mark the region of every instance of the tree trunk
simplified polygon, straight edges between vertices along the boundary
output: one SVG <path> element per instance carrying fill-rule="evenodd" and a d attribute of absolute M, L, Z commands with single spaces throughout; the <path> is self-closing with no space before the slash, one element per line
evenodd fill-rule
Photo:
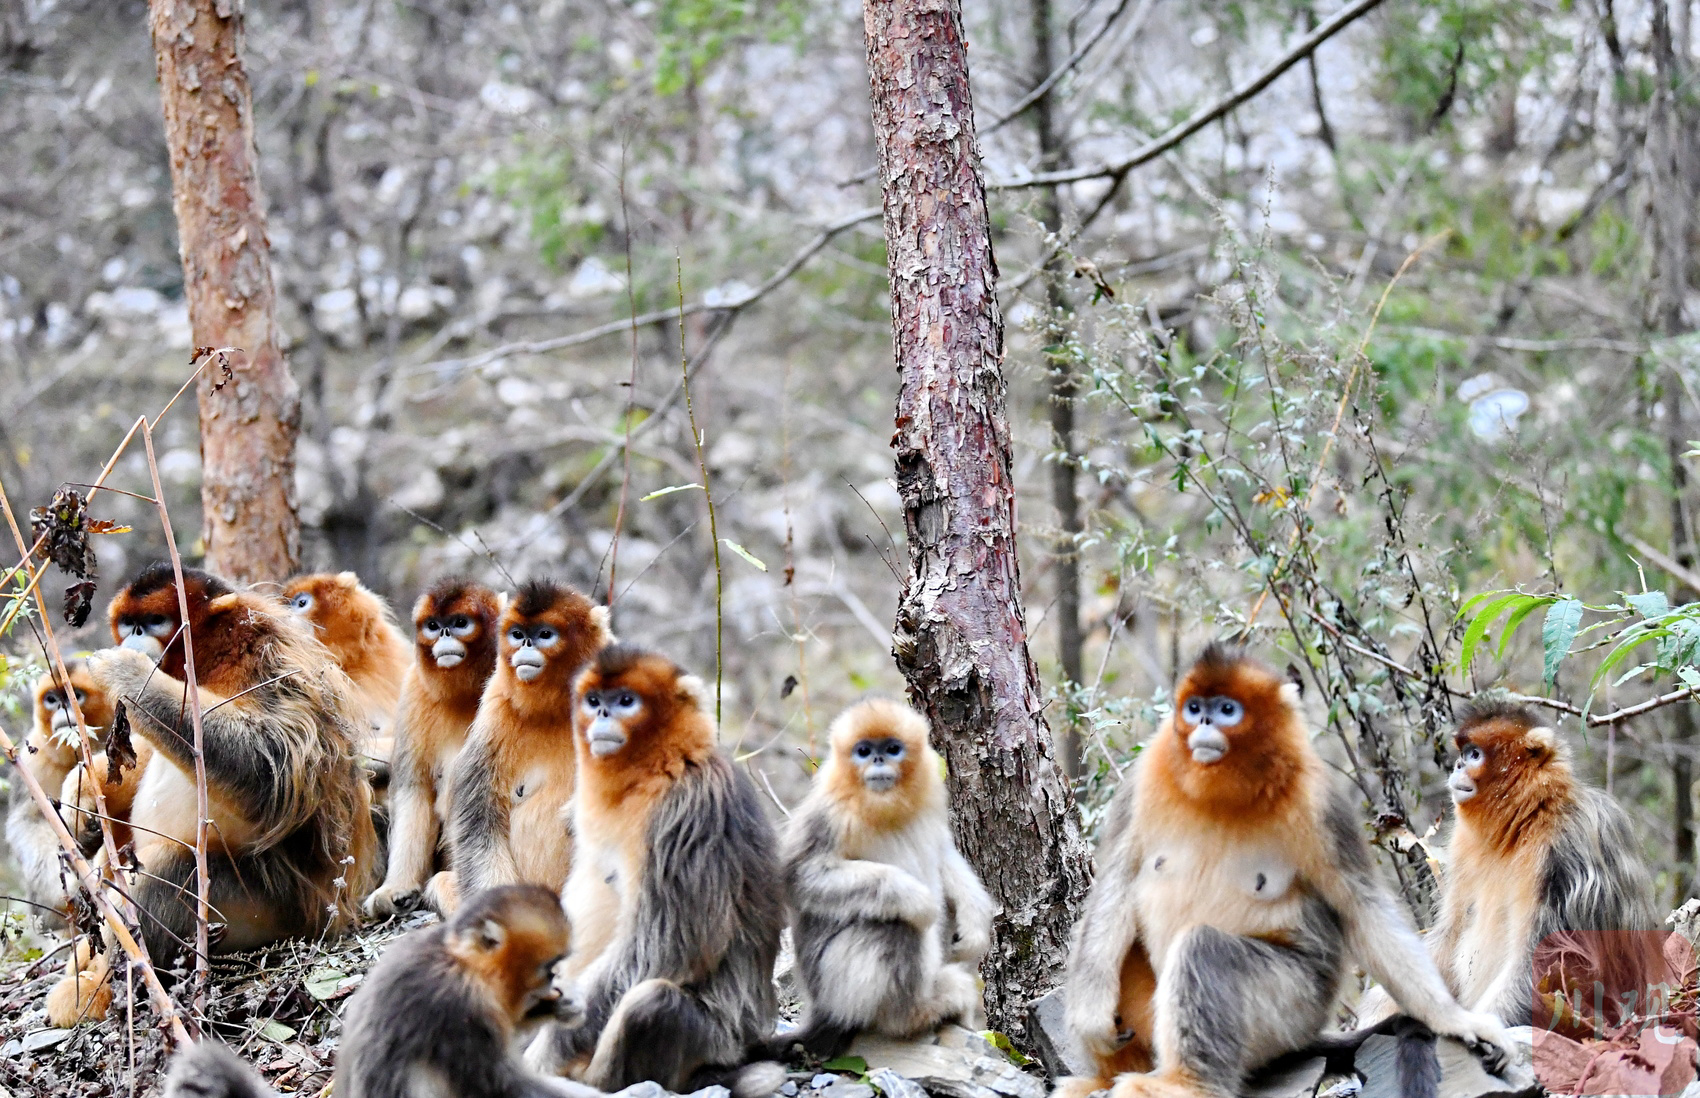
<path fill-rule="evenodd" d="M 1015 542 L 1016 521 L 1002 360 L 1003 338 L 984 187 L 978 162 L 959 0 L 864 0 L 874 130 L 879 149 L 899 388 L 896 415 L 896 467 L 908 538 L 909 572 L 900 601 L 892 648 L 916 704 L 927 714 L 949 765 L 952 817 L 962 849 L 1002 906 L 985 972 L 991 1025 L 1015 1036 L 1023 1033 L 1025 1003 L 1053 986 L 1088 877 L 1087 855 L 1070 792 L 1055 764 L 1037 674 L 1028 651 Z"/>
<path fill-rule="evenodd" d="M 207 568 L 240 582 L 282 579 L 299 564 L 299 524 L 295 478 L 295 447 L 300 415 L 299 391 L 283 359 L 275 319 L 275 294 L 253 133 L 251 92 L 240 55 L 243 33 L 241 0 L 150 0 L 150 24 L 161 90 L 188 311 L 197 346 L 238 349 L 228 355 L 234 376 L 225 384 L 216 366 L 205 369 L 197 387 L 201 431 L 203 531 Z"/>
<path fill-rule="evenodd" d="M 1076 481 L 1075 410 L 1079 382 L 1072 359 L 1065 354 L 1049 355 L 1050 421 L 1057 458 L 1052 464 L 1052 498 L 1059 530 L 1055 552 L 1057 642 L 1059 662 L 1064 680 L 1077 687 L 1083 680 L 1079 541 L 1082 525 Z M 1067 166 L 1067 148 L 1056 128 L 1053 89 L 1038 98 L 1031 107 L 1039 149 L 1039 171 L 1050 171 Z M 1034 48 L 1032 81 L 1037 88 L 1049 77 L 1053 67 L 1052 0 L 1032 0 L 1031 15 Z M 1053 345 L 1063 340 L 1062 320 L 1068 304 L 1061 282 L 1061 254 L 1050 263 L 1045 279 L 1049 319 L 1046 342 Z M 1064 722 L 1058 745 L 1059 761 L 1067 778 L 1078 779 L 1084 759 L 1079 726 L 1071 709 L 1059 715 Z M 1037 203 L 1041 219 L 1051 234 L 1063 232 L 1059 187 L 1040 188 Z"/>

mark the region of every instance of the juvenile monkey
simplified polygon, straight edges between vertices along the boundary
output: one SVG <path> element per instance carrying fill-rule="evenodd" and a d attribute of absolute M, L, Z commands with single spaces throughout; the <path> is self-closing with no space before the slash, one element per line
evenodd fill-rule
<path fill-rule="evenodd" d="M 1459 1001 L 1474 1010 L 1494 1013 L 1512 1024 L 1530 1024 L 1536 960 L 1545 954 L 1568 962 L 1589 985 L 1598 978 L 1610 992 L 1644 991 L 1647 976 L 1657 972 L 1659 919 L 1653 903 L 1651 876 L 1640 857 L 1627 813 L 1604 792 L 1582 785 L 1572 772 L 1569 747 L 1526 706 L 1487 702 L 1465 711 L 1454 736 L 1460 754 L 1448 781 L 1456 815 L 1443 882 L 1440 919 L 1429 937 L 1442 974 Z M 1637 932 L 1578 935 L 1574 932 Z"/>
<path fill-rule="evenodd" d="M 332 1090 L 335 1098 L 597 1098 L 587 1087 L 534 1075 L 509 1051 L 515 1036 L 545 1018 L 577 1019 L 579 1003 L 562 998 L 551 982 L 551 972 L 568 949 L 568 925 L 555 895 L 540 886 L 521 885 L 490 889 L 465 903 L 449 922 L 413 931 L 392 944 L 348 1003 Z M 165 1098 L 272 1098 L 273 1092 L 224 1045 L 203 1042 L 177 1055 L 165 1086 Z"/>
<path fill-rule="evenodd" d="M 1379 979 L 1404 1011 L 1439 1034 L 1457 1037 L 1485 1052 L 1496 1070 L 1510 1059 L 1508 1040 L 1497 1019 L 1458 1006 L 1397 902 L 1378 877 L 1350 795 L 1333 788 L 1302 719 L 1297 685 L 1227 646 L 1210 645 L 1177 690 L 1175 709 L 1138 757 L 1113 799 L 1097 854 L 1097 876 L 1070 953 L 1066 1022 L 1097 1067 L 1094 1076 L 1065 1078 L 1057 1092 L 1067 1098 L 1111 1086 L 1113 1098 L 1235 1096 L 1248 1071 L 1317 1039 L 1353 960 Z"/>
<path fill-rule="evenodd" d="M 785 878 L 793 919 L 797 968 L 808 1002 L 808 1019 L 801 1031 L 780 1044 L 798 1044 L 820 1060 L 837 1056 L 862 1030 L 910 1038 L 954 1020 L 974 1030 L 984 1026 L 976 970 L 988 947 L 994 903 L 953 843 L 938 756 L 929 744 L 926 720 L 907 706 L 890 700 L 869 700 L 846 710 L 830 729 L 831 756 L 817 773 L 809 796 L 791 816 L 782 841 Z"/>
<path fill-rule="evenodd" d="M 395 743 L 391 764 L 388 870 L 383 884 L 366 900 L 369 914 L 389 915 L 417 895 L 431 877 L 439 851 L 439 838 L 450 816 L 448 771 L 477 714 L 480 698 L 495 666 L 501 601 L 495 592 L 480 585 L 450 578 L 438 583 L 421 596 L 413 611 L 416 657 L 406 677 L 393 728 Z"/>
<path fill-rule="evenodd" d="M 322 646 L 272 598 L 230 588 L 202 571 L 184 570 L 201 710 L 210 818 L 208 858 L 215 952 L 246 950 L 289 937 L 345 928 L 375 877 L 377 843 L 371 820 L 368 788 L 354 755 L 360 718 L 349 681 Z M 86 660 L 92 677 L 128 712 L 133 734 L 155 747 L 131 809 L 141 873 L 133 890 L 142 932 L 156 965 L 170 966 L 195 938 L 195 764 L 186 686 L 136 646 L 96 652 Z M 148 620 L 177 603 L 176 585 L 169 565 L 148 568 L 113 600 L 113 620 Z M 163 646 L 168 663 L 180 638 Z"/>
<path fill-rule="evenodd" d="M 533 1064 L 548 1071 L 566 1070 L 598 1089 L 612 1092 L 646 1079 L 678 1092 L 721 1079 L 741 1098 L 769 1094 L 785 1081 L 776 1064 L 738 1065 L 773 1032 L 777 1006 L 772 974 L 783 918 L 775 839 L 751 781 L 716 750 L 716 726 L 703 705 L 702 684 L 662 657 L 627 645 L 601 650 L 576 682 L 573 733 L 580 775 L 573 804 L 574 866 L 564 897 L 576 942 L 562 976 L 586 996 L 584 1024 L 540 1034 L 526 1055 Z"/>
<path fill-rule="evenodd" d="M 484 888 L 524 881 L 560 890 L 571 866 L 572 843 L 561 822 L 563 810 L 573 794 L 574 756 L 571 749 L 573 675 L 610 640 L 607 611 L 570 587 L 543 580 L 522 585 L 500 615 L 498 661 L 480 702 L 472 728 L 451 769 L 451 857 L 455 882 L 433 881 L 437 902 L 445 907 Z"/>
<path fill-rule="evenodd" d="M 75 701 L 92 736 L 98 737 L 110 726 L 113 706 L 81 660 L 67 660 L 68 684 L 58 681 L 50 670 L 34 686 L 32 731 L 18 752 L 17 766 L 29 769 L 50 797 L 60 794 L 68 775 L 77 768 L 77 746 L 79 739 L 70 699 Z M 21 781 L 14 780 L 5 828 L 6 841 L 19 861 L 26 896 L 48 926 L 63 926 L 62 915 L 68 912 L 69 895 L 61 870 L 59 841 Z"/>
<path fill-rule="evenodd" d="M 390 730 L 413 649 L 395 621 L 387 603 L 362 585 L 355 572 L 306 574 L 287 581 L 282 592 L 283 602 L 290 610 L 312 624 L 314 635 L 327 647 L 354 684 L 357 697 L 381 736 Z M 373 753 L 384 760 L 389 756 L 387 741 Z"/>

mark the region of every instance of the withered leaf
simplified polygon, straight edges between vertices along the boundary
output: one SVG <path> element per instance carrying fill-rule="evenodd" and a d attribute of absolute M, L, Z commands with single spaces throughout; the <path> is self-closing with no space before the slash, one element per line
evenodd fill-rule
<path fill-rule="evenodd" d="M 800 683 L 796 675 L 787 675 L 782 685 L 781 694 L 781 698 L 788 698 L 795 690 Z"/>
<path fill-rule="evenodd" d="M 111 520 L 89 519 L 86 524 L 89 532 L 95 534 L 120 534 L 132 532 L 132 527 Z"/>
<path fill-rule="evenodd" d="M 81 579 L 93 579 L 96 567 L 96 559 L 89 541 L 87 522 L 87 499 L 71 488 L 61 486 L 48 506 L 32 509 L 30 516 L 32 535 L 42 542 L 42 551 L 45 557 L 64 571 Z"/>
<path fill-rule="evenodd" d="M 79 628 L 84 625 L 90 614 L 97 585 L 92 579 L 84 579 L 65 588 L 65 601 L 63 611 L 64 620 L 73 628 Z"/>
<path fill-rule="evenodd" d="M 123 770 L 134 768 L 139 763 L 131 736 L 131 728 L 126 705 L 121 704 L 116 707 L 112 721 L 106 736 L 104 748 L 107 761 L 107 784 L 115 784 L 121 781 Z"/>

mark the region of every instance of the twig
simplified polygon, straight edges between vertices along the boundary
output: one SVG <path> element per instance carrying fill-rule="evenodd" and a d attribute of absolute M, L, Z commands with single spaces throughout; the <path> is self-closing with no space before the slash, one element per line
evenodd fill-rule
<path fill-rule="evenodd" d="M 716 650 L 715 685 L 715 720 L 718 727 L 722 716 L 723 652 L 723 574 L 715 508 L 709 472 L 704 453 L 703 436 L 697 425 L 689 383 L 690 365 L 686 348 L 685 307 L 682 283 L 682 258 L 676 252 L 676 285 L 678 301 L 681 379 L 689 424 L 705 496 L 710 528 L 715 574 L 715 628 Z"/>
<path fill-rule="evenodd" d="M 1303 38 L 1272 64 L 1216 101 L 1147 143 L 1123 159 L 1110 163 L 1039 173 L 1012 180 L 986 181 L 987 190 L 1005 190 L 1047 186 L 1105 177 L 1120 179 L 1136 168 L 1158 157 L 1257 95 L 1275 80 L 1333 36 L 1381 4 L 1384 0 L 1355 0 Z"/>
<path fill-rule="evenodd" d="M 612 610 L 617 576 L 617 553 L 626 513 L 631 476 L 632 419 L 635 408 L 635 397 L 638 366 L 638 330 L 631 242 L 632 237 L 626 186 L 626 144 L 622 141 L 619 183 L 628 302 L 628 308 L 631 315 L 630 366 L 624 422 L 623 471 L 621 487 L 609 551 L 610 557 L 606 605 Z"/>
<path fill-rule="evenodd" d="M 204 751 L 204 732 L 191 630 L 186 627 L 191 618 L 183 569 L 163 491 L 154 450 L 151 425 L 143 424 L 142 437 L 165 544 L 173 571 L 180 621 L 186 625 L 180 632 L 185 662 L 185 699 L 192 725 L 195 787 L 197 817 L 195 835 L 196 911 L 194 1015 L 204 1017 L 210 972 L 209 967 L 210 877 L 207 859 L 209 799 Z"/>
<path fill-rule="evenodd" d="M 576 334 L 549 339 L 508 343 L 467 358 L 430 362 L 401 371 L 404 376 L 434 371 L 452 378 L 513 355 L 544 353 L 593 342 L 609 335 L 621 333 L 635 326 L 649 326 L 679 317 L 706 312 L 735 314 L 754 304 L 786 281 L 837 236 L 858 225 L 882 216 L 882 208 L 868 208 L 851 213 L 826 226 L 807 244 L 758 286 L 736 301 L 712 304 L 702 302 L 682 303 L 677 308 L 658 310 L 596 326 Z"/>
<path fill-rule="evenodd" d="M 1003 113 L 983 127 L 978 128 L 978 136 L 982 138 L 1001 128 L 1018 117 L 1047 93 L 1093 49 L 1126 10 L 1130 0 L 1119 0 L 1117 5 L 1093 34 L 1037 85 Z M 1156 0 L 1142 0 L 1133 20 L 1136 26 L 1142 24 L 1154 5 Z"/>
<path fill-rule="evenodd" d="M 1618 531 L 1618 536 L 1625 542 L 1652 561 L 1657 566 L 1672 577 L 1696 592 L 1700 592 L 1700 574 L 1682 564 L 1674 558 L 1632 533 Z"/>

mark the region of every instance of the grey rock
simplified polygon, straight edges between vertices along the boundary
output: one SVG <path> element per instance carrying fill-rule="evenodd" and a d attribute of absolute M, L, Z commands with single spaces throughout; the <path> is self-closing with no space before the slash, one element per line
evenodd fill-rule
<path fill-rule="evenodd" d="M 829 1087 L 840 1080 L 838 1075 L 829 1073 L 818 1073 L 812 1077 L 809 1083 L 810 1088 L 818 1090 Z"/>
<path fill-rule="evenodd" d="M 0 1046 L 0 1060 L 10 1060 L 22 1054 L 23 1050 L 23 1045 L 21 1041 L 14 1039 Z"/>
<path fill-rule="evenodd" d="M 886 1098 L 927 1098 L 926 1091 L 916 1083 L 887 1068 L 869 1072 L 868 1079 Z"/>
<path fill-rule="evenodd" d="M 1027 1031 L 1035 1051 L 1051 1077 L 1091 1074 L 1092 1064 L 1075 1042 L 1065 1023 L 1066 989 L 1060 987 L 1029 1003 L 1027 1010 Z"/>
<path fill-rule="evenodd" d="M 617 1093 L 617 1098 L 666 1098 L 671 1093 L 658 1083 L 651 1080 L 646 1080 L 627 1087 Z"/>
<path fill-rule="evenodd" d="M 794 1081 L 788 1080 L 780 1089 L 779 1093 L 787 1098 L 795 1098 L 799 1090 L 797 1083 Z"/>
<path fill-rule="evenodd" d="M 822 1098 L 875 1098 L 875 1089 L 867 1084 L 841 1079 L 821 1091 Z"/>
<path fill-rule="evenodd" d="M 1319 1093 L 1317 1098 L 1356 1098 L 1362 1090 L 1362 1083 L 1356 1076 L 1335 1076 L 1330 1079 L 1325 1079 L 1323 1087 Z"/>
<path fill-rule="evenodd" d="M 1505 1077 L 1491 1075 L 1482 1066 L 1478 1057 L 1463 1043 L 1450 1038 L 1439 1038 L 1436 1043 L 1435 1052 L 1442 1072 L 1437 1098 L 1508 1098 L 1535 1093 L 1537 1089 L 1531 1070 L 1520 1064 L 1508 1068 Z M 1400 1098 L 1402 1088 L 1396 1061 L 1398 1039 L 1385 1035 L 1376 1035 L 1367 1039 L 1356 1054 L 1354 1066 L 1365 1082 L 1359 1098 Z"/>
<path fill-rule="evenodd" d="M 1242 1098 L 1312 1098 L 1326 1070 L 1326 1058 L 1316 1057 L 1280 1070 L 1268 1070 L 1258 1073 L 1249 1080 L 1243 1090 Z"/>
<path fill-rule="evenodd" d="M 22 1040 L 22 1050 L 26 1052 L 36 1052 L 55 1047 L 70 1037 L 74 1030 L 70 1029 L 47 1029 L 36 1031 L 25 1035 Z"/>
<path fill-rule="evenodd" d="M 1045 1098 L 1046 1090 L 1042 1081 L 1020 1070 L 999 1052 L 995 1058 L 982 1054 L 980 1047 L 988 1047 L 981 1038 L 974 1045 L 961 1035 L 944 1032 L 929 1041 L 902 1041 L 867 1035 L 856 1038 L 848 1054 L 860 1056 L 867 1062 L 870 1072 L 884 1068 L 914 1081 L 931 1094 L 952 1098 Z M 960 1047 L 949 1047 L 944 1040 L 961 1041 Z"/>
<path fill-rule="evenodd" d="M 731 1098 L 731 1092 L 727 1087 L 719 1085 L 713 1085 L 693 1092 L 686 1098 Z"/>

